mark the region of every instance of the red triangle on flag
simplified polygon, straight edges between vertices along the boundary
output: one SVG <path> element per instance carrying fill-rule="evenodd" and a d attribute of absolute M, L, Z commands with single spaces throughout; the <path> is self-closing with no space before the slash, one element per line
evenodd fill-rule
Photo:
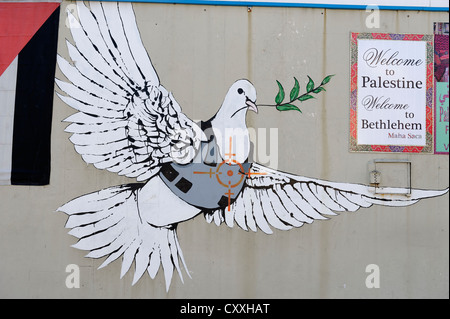
<path fill-rule="evenodd" d="M 14 2 L 10 3 L 0 3 L 0 77 L 14 59 L 59 5 L 59 3 L 23 3 Z"/>

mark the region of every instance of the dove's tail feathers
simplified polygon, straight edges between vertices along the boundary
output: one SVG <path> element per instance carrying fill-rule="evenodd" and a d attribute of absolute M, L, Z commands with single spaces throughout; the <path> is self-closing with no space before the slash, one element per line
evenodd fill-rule
<path fill-rule="evenodd" d="M 133 285 L 139 280 L 146 270 L 153 280 L 159 269 L 163 268 L 167 292 L 169 288 L 175 267 L 183 283 L 183 277 L 180 265 L 180 261 L 189 277 L 190 276 L 183 257 L 176 233 L 176 224 L 160 227 L 153 226 L 142 220 L 137 203 L 137 191 L 145 184 L 128 184 L 105 189 L 79 197 L 67 203 L 57 210 L 69 215 L 65 228 L 71 228 L 69 234 L 79 239 L 73 247 L 83 250 L 91 251 L 85 256 L 91 258 L 98 258 L 107 257 L 99 268 L 102 268 L 122 256 L 121 278 L 127 273 L 134 260 L 135 264 L 135 271 L 133 279 Z"/>

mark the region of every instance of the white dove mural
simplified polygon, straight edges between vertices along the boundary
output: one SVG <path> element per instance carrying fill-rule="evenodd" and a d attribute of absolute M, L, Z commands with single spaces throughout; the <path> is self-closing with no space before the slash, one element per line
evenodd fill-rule
<path fill-rule="evenodd" d="M 69 81 L 55 80 L 60 92 L 56 94 L 65 103 L 78 111 L 64 121 L 72 123 L 65 130 L 71 134 L 70 140 L 84 161 L 98 168 L 136 179 L 137 183 L 111 187 L 73 199 L 58 209 L 68 215 L 66 227 L 71 229 L 69 233 L 79 239 L 73 247 L 89 251 L 86 257 L 95 258 L 106 257 L 100 268 L 122 257 L 121 277 L 135 265 L 133 285 L 147 272 L 152 279 L 162 267 L 168 291 L 175 269 L 183 281 L 182 267 L 189 274 L 177 237 L 177 224 L 203 214 L 207 221 L 232 227 L 235 223 L 245 230 L 262 231 L 270 235 L 272 228 L 287 230 L 324 219 L 336 212 L 353 211 L 373 205 L 404 206 L 415 204 L 418 200 L 445 194 L 449 190 L 412 190 L 410 196 L 376 194 L 370 186 L 331 182 L 289 174 L 262 166 L 249 160 L 251 146 L 246 125 L 246 115 L 249 110 L 257 112 L 255 87 L 247 80 L 239 80 L 232 84 L 214 117 L 197 125 L 186 116 L 172 94 L 163 87 L 141 40 L 131 3 L 93 2 L 88 7 L 80 0 L 77 5 L 79 21 L 69 11 L 68 18 L 74 43 L 66 42 L 72 64 L 58 55 L 59 68 Z"/>

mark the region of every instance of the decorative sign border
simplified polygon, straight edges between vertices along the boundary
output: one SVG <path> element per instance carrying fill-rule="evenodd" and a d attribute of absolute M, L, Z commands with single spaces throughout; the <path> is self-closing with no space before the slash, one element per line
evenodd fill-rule
<path fill-rule="evenodd" d="M 403 34 L 381 33 L 353 33 L 352 31 L 351 36 L 350 53 L 351 57 L 350 94 L 350 151 L 355 152 L 379 152 L 398 153 L 433 153 L 433 126 L 434 122 L 433 117 L 433 71 L 434 67 L 433 58 L 433 36 L 421 34 Z M 362 145 L 357 143 L 357 136 L 358 132 L 357 125 L 358 85 L 357 86 L 358 63 L 358 39 L 390 40 L 405 41 L 426 41 L 426 146 L 420 146 L 383 145 Z"/>

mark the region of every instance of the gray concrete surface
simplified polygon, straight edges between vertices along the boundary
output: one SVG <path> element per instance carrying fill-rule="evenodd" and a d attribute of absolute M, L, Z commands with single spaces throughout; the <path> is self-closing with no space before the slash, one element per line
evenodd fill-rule
<path fill-rule="evenodd" d="M 192 279 L 186 278 L 183 285 L 176 273 L 167 294 L 161 272 L 153 281 L 147 274 L 133 287 L 131 271 L 119 280 L 121 262 L 117 260 L 104 269 L 96 270 L 103 261 L 84 258 L 85 252 L 69 247 L 77 241 L 64 228 L 66 215 L 55 212 L 59 206 L 76 197 L 99 189 L 133 181 L 84 163 L 63 131 L 66 125 L 62 120 L 75 112 L 55 96 L 52 133 L 52 168 L 50 185 L 42 187 L 4 186 L 0 187 L 0 298 L 41 298 L 449 298 L 449 195 L 423 201 L 407 208 L 373 207 L 341 215 L 285 232 L 276 230 L 272 236 L 206 223 L 202 215 L 178 226 L 178 236 Z M 444 155 L 357 153 L 349 152 L 349 112 L 350 32 L 432 33 L 433 22 L 448 21 L 448 13 L 411 11 L 381 11 L 380 29 L 369 29 L 365 26 L 366 12 L 357 10 L 334 10 L 295 8 L 234 7 L 160 4 L 134 4 L 141 34 L 163 85 L 172 92 L 186 114 L 193 119 L 208 119 L 216 112 L 229 86 L 237 79 L 248 78 L 257 87 L 259 103 L 272 103 L 277 91 L 276 80 L 289 85 L 296 76 L 304 89 L 307 74 L 319 82 L 327 74 L 336 74 L 323 93 L 302 105 L 302 112 L 279 112 L 267 108 L 248 116 L 248 125 L 255 128 L 278 128 L 277 168 L 286 172 L 333 181 L 368 184 L 368 164 L 375 159 L 405 159 L 412 163 L 412 187 L 441 190 L 449 185 L 449 157 Z M 63 57 L 68 57 L 64 39 L 71 39 L 65 24 L 65 9 L 72 1 L 62 1 L 58 51 Z M 366 288 L 366 266 L 377 264 L 380 271 L 380 288 Z M 80 288 L 68 289 L 66 266 L 74 264 L 80 268 Z M 63 77 L 58 69 L 56 76 Z"/>

